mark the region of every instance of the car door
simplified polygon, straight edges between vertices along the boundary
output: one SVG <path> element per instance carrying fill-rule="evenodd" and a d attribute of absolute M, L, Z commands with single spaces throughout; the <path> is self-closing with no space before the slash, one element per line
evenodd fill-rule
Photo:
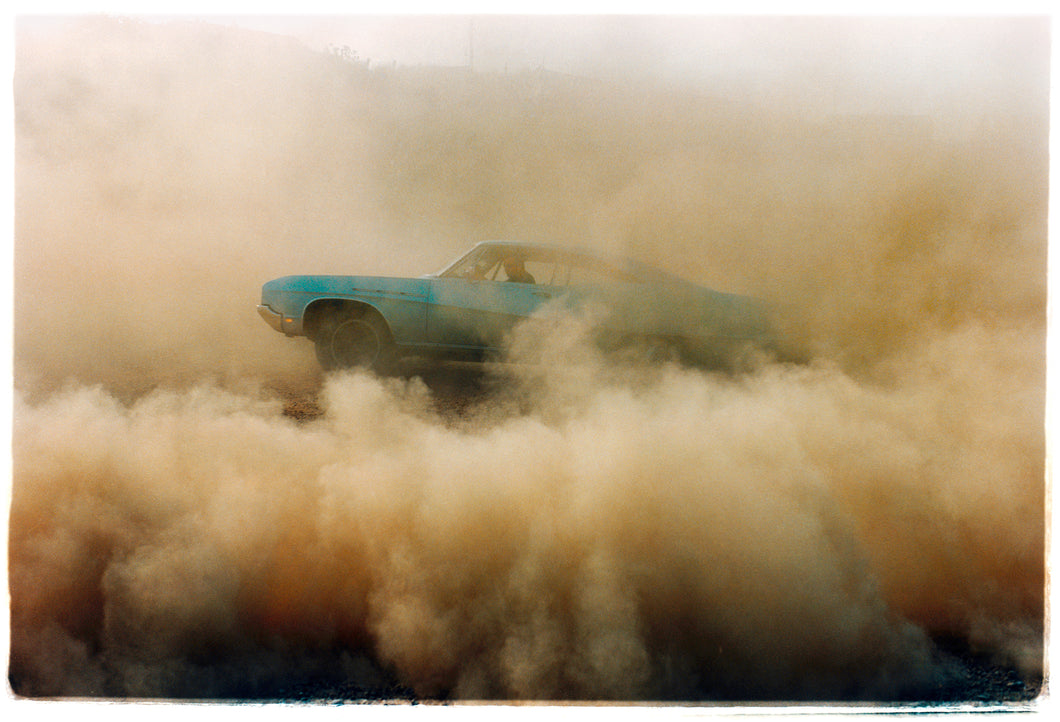
<path fill-rule="evenodd" d="M 505 281 L 442 277 L 433 279 L 427 317 L 427 334 L 429 343 L 442 346 L 469 348 L 496 349 L 501 347 L 505 337 L 517 323 L 531 315 L 554 296 L 557 289 L 544 285 Z"/>

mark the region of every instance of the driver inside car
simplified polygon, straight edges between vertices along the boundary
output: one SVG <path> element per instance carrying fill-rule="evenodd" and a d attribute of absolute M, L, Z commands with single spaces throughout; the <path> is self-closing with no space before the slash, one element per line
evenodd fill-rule
<path fill-rule="evenodd" d="M 503 264 L 505 272 L 507 276 L 507 281 L 512 282 L 535 284 L 535 279 L 525 268 L 524 260 L 520 257 L 514 256 L 510 256 L 505 259 Z"/>

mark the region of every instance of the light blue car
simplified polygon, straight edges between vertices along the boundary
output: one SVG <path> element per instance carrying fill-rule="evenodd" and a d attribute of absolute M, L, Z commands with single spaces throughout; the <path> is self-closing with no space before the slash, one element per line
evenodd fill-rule
<path fill-rule="evenodd" d="M 729 367 L 739 363 L 749 349 L 770 350 L 774 345 L 763 305 L 751 298 L 709 290 L 637 262 L 549 245 L 503 241 L 481 242 L 442 271 L 417 278 L 358 276 L 288 276 L 265 283 L 258 312 L 271 327 L 289 336 L 306 336 L 314 342 L 319 363 L 327 370 L 361 367 L 387 373 L 403 355 L 465 359 L 502 358 L 506 339 L 515 325 L 530 318 L 546 320 L 553 314 L 592 310 L 598 342 L 607 349 L 642 347 L 658 354 L 662 349 L 692 363 Z"/>

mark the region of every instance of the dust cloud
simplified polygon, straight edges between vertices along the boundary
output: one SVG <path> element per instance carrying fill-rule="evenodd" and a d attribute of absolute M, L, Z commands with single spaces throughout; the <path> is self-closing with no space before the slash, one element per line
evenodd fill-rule
<path fill-rule="evenodd" d="M 13 485 L 10 516 L 11 684 L 17 695 L 200 698 L 297 696 L 296 682 L 326 678 L 329 689 L 464 699 L 689 700 L 929 700 L 954 694 L 955 674 L 938 646 L 947 639 L 1017 669 L 1030 684 L 1043 677 L 1045 492 L 1044 388 L 1049 26 L 1041 20 L 978 20 L 969 36 L 1006 60 L 978 87 L 930 115 L 837 114 L 793 102 L 815 78 L 785 79 L 774 104 L 711 91 L 547 73 L 473 73 L 461 68 L 375 66 L 275 35 L 195 22 L 22 18 L 16 29 Z M 553 241 L 625 253 L 715 288 L 756 294 L 777 305 L 784 331 L 813 357 L 803 366 L 767 362 L 738 377 L 667 364 L 644 367 L 599 355 L 581 318 L 512 334 L 511 365 L 493 373 L 491 392 L 453 419 L 422 378 L 318 373 L 309 343 L 276 335 L 253 312 L 262 281 L 293 273 L 424 274 L 485 237 Z M 288 397 L 313 396 L 322 413 L 302 422 L 283 414 Z M 1034 92 L 1013 97 L 1007 73 Z"/>

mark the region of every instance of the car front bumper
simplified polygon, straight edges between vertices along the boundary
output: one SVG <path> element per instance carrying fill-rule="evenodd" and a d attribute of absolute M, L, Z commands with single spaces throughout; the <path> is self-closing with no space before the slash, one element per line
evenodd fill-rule
<path fill-rule="evenodd" d="M 258 304 L 257 309 L 259 314 L 269 326 L 278 331 L 283 332 L 283 315 L 273 310 L 269 306 Z"/>
<path fill-rule="evenodd" d="M 301 317 L 295 317 L 285 316 L 281 313 L 264 304 L 259 304 L 257 307 L 258 312 L 268 325 L 274 329 L 283 333 L 288 336 L 298 336 L 303 335 Z"/>

